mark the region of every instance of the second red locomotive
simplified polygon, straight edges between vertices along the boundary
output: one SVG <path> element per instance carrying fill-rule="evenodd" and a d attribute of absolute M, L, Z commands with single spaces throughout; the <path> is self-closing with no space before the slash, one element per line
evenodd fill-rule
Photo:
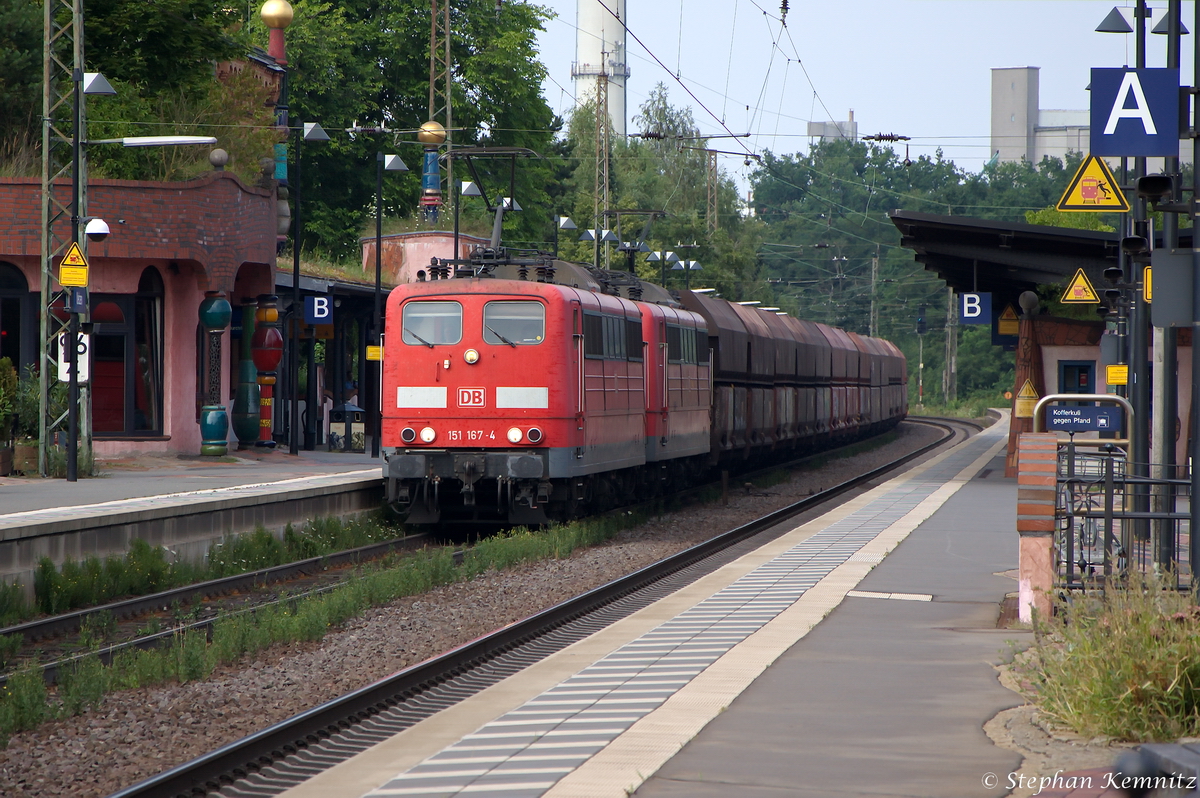
<path fill-rule="evenodd" d="M 531 280 L 528 268 L 503 267 L 451 278 L 447 270 L 431 269 L 431 280 L 398 286 L 387 299 L 383 384 L 383 443 L 388 501 L 416 524 L 458 519 L 538 524 L 656 494 L 696 479 L 723 461 L 750 462 L 883 431 L 901 421 L 907 409 L 905 360 L 893 344 L 684 290 L 677 297 L 627 274 L 601 271 L 559 261 L 548 261 Z"/>

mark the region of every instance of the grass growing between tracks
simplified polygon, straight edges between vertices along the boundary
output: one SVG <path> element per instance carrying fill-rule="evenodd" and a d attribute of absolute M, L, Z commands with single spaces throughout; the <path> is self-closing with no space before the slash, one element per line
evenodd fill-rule
<path fill-rule="evenodd" d="M 1109 589 L 1102 595 L 1074 596 L 1069 603 L 1060 603 L 1054 618 L 1037 620 L 1034 646 L 1018 658 L 1017 672 L 1028 686 L 1028 695 L 1041 712 L 1081 735 L 1110 737 L 1133 742 L 1170 741 L 1186 736 L 1200 736 L 1200 609 L 1189 595 L 1166 589 L 1154 581 L 1136 579 L 1123 588 Z"/>
<path fill-rule="evenodd" d="M 282 541 L 260 527 L 250 534 L 228 536 L 210 549 L 206 561 L 200 564 L 172 561 L 173 555 L 163 547 L 153 547 L 143 540 L 134 539 L 124 557 L 88 558 L 81 562 L 67 561 L 58 567 L 48 558 L 41 559 L 35 578 L 35 606 L 28 606 L 22 601 L 19 586 L 0 589 L 0 624 L 8 625 L 34 617 L 38 613 L 54 615 L 123 598 L 139 596 L 342 551 L 398 537 L 400 528 L 383 523 L 380 517 L 369 516 L 357 519 L 321 518 L 310 520 L 299 531 L 288 524 Z"/>
<path fill-rule="evenodd" d="M 67 717 L 99 705 L 107 692 L 148 687 L 174 681 L 181 683 L 205 679 L 219 666 L 232 664 L 277 644 L 320 640 L 332 630 L 373 607 L 459 581 L 465 581 L 491 570 L 500 570 L 539 560 L 568 557 L 577 549 L 601 543 L 620 531 L 645 521 L 645 517 L 633 512 L 614 516 L 593 518 L 539 530 L 517 529 L 482 540 L 464 552 L 461 564 L 456 564 L 451 548 L 429 549 L 416 554 L 396 555 L 362 568 L 336 588 L 217 619 L 212 628 L 211 639 L 201 630 L 179 634 L 167 648 L 119 652 L 106 667 L 94 653 L 60 670 L 56 687 L 48 690 L 38 669 L 25 670 L 12 676 L 0 693 L 0 745 L 5 745 L 11 734 L 36 727 L 48 719 Z"/>

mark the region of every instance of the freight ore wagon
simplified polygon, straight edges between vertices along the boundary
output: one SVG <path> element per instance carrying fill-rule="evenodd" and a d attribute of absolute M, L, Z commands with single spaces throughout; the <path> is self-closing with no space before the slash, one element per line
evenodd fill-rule
<path fill-rule="evenodd" d="M 891 342 L 728 302 L 701 292 L 672 292 L 623 274 L 552 260 L 530 280 L 530 269 L 499 265 L 487 273 L 453 277 L 435 261 L 427 280 L 396 287 L 387 299 L 383 386 L 384 475 L 388 500 L 410 523 L 491 520 L 531 524 L 572 517 L 670 491 L 696 481 L 715 468 L 743 468 L 883 432 L 901 421 L 907 412 L 906 359 Z"/>

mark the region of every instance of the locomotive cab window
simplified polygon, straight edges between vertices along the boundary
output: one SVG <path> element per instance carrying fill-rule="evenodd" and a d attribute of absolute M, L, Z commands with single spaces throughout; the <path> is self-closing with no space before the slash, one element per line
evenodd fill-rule
<path fill-rule="evenodd" d="M 674 325 L 666 325 L 668 362 L 674 363 L 697 364 L 697 360 L 699 338 L 698 331 L 685 329 Z M 705 346 L 704 355 L 704 361 L 707 362 L 708 352 Z"/>
<path fill-rule="evenodd" d="M 462 319 L 463 313 L 461 303 L 450 301 L 412 301 L 404 306 L 402 321 L 402 339 L 405 344 L 419 346 L 448 345 L 460 343 L 462 337 Z"/>
<path fill-rule="evenodd" d="M 611 359 L 641 359 L 641 339 L 640 324 L 636 334 L 636 340 L 633 332 L 627 324 L 625 318 L 598 314 L 584 313 L 584 345 L 585 357 Z"/>
<path fill-rule="evenodd" d="M 483 338 L 486 343 L 502 345 L 534 345 L 542 343 L 545 337 L 545 308 L 541 303 L 532 301 L 498 301 L 486 303 L 483 312 Z"/>

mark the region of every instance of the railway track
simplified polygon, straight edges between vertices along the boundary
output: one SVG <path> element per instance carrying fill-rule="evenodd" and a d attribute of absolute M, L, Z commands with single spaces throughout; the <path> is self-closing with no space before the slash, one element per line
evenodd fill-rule
<path fill-rule="evenodd" d="M 272 796 L 501 680 L 653 602 L 770 539 L 772 529 L 802 513 L 869 484 L 930 451 L 968 437 L 983 426 L 961 419 L 911 418 L 911 422 L 933 425 L 946 431 L 940 439 L 872 471 L 832 487 L 515 624 L 291 718 L 114 794 L 111 798 L 162 798 L 203 794 L 226 796 Z"/>
<path fill-rule="evenodd" d="M 8 674 L 38 662 L 48 684 L 55 684 L 59 670 L 94 654 L 107 666 L 118 653 L 132 649 L 150 649 L 170 642 L 186 632 L 210 632 L 213 622 L 222 615 L 247 612 L 282 601 L 293 601 L 332 589 L 342 581 L 338 570 L 398 552 L 411 551 L 437 542 L 430 533 L 421 533 L 318 557 L 35 620 L 0 629 L 0 637 L 20 635 L 25 641 L 23 649 L 10 661 L 0 677 L 0 687 L 7 682 Z M 111 625 L 118 626 L 105 645 L 61 640 L 88 627 Z M 821 452 L 737 475 L 741 480 L 778 470 L 800 467 L 831 452 Z M 673 501 L 685 501 L 720 484 L 712 483 L 689 488 L 668 498 Z M 663 498 L 617 509 L 613 513 L 661 509 Z M 141 623 L 147 617 L 167 616 L 166 622 L 147 627 Z M 973 421 L 946 419 L 940 422 L 977 428 Z M 288 595 L 284 598 L 274 586 L 287 587 Z"/>
<path fill-rule="evenodd" d="M 329 572 L 398 552 L 415 550 L 431 543 L 431 535 L 421 533 L 331 554 L 205 582 L 40 619 L 0 629 L 0 637 L 20 635 L 27 645 L 80 632 L 85 626 L 99 618 L 134 622 L 148 615 L 172 611 L 182 606 L 191 606 L 199 610 L 206 601 L 239 594 L 252 594 L 268 586 L 286 584 L 295 586 L 298 580 L 311 580 L 325 576 L 324 583 L 335 583 L 339 577 L 327 578 Z M 54 660 L 41 666 L 48 683 L 54 683 L 58 669 L 85 655 L 97 654 L 104 664 L 108 664 L 116 653 L 132 648 L 148 649 L 160 645 L 186 631 L 207 630 L 218 613 L 216 608 L 210 608 L 205 618 L 197 618 L 190 623 L 174 623 L 167 629 L 102 647 L 97 651 L 88 650 L 75 656 L 65 652 L 70 646 L 61 647 Z M 38 649 L 25 657 L 45 659 L 46 650 Z M 0 675 L 0 686 L 7 682 L 7 675 Z M 314 589 L 328 589 L 324 584 Z"/>

